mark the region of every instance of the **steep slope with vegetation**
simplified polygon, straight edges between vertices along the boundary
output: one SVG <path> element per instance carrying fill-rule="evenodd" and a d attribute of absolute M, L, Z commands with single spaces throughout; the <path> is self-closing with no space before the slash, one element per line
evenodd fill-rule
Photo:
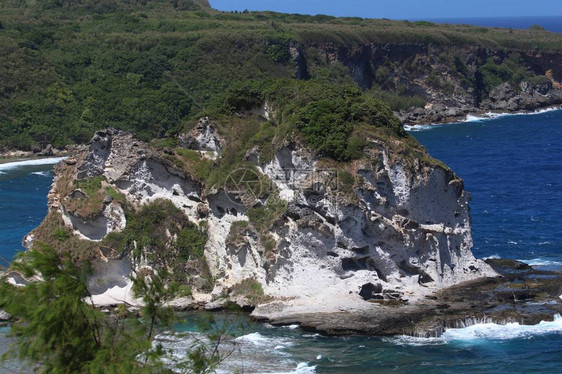
<path fill-rule="evenodd" d="M 358 85 L 368 96 L 382 100 L 396 112 L 403 111 L 402 120 L 421 121 L 438 120 L 480 109 L 519 110 L 560 103 L 561 59 L 562 36 L 535 28 L 526 31 L 464 26 L 436 25 L 431 23 L 279 14 L 267 12 L 221 13 L 211 9 L 207 1 L 177 0 L 120 1 L 11 0 L 2 2 L 0 17 L 0 40 L 3 47 L 0 56 L 0 149 L 39 150 L 49 144 L 59 147 L 88 141 L 93 131 L 110 126 L 131 131 L 144 140 L 175 135 L 192 121 L 206 115 L 214 116 L 224 112 L 229 93 L 236 92 L 242 98 L 254 100 L 252 85 L 240 85 L 250 78 L 259 86 L 290 87 L 295 79 L 335 85 Z"/>

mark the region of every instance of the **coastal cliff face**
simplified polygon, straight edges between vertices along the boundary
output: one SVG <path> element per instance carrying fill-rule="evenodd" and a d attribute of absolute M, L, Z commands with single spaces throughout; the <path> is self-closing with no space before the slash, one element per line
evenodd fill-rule
<path fill-rule="evenodd" d="M 321 59 L 330 64 L 342 63 L 348 70 L 351 77 L 361 88 L 368 90 L 374 87 L 402 96 L 423 98 L 425 105 L 416 108 L 396 109 L 396 113 L 402 121 L 409 124 L 424 123 L 442 123 L 464 118 L 469 114 L 492 112 L 506 112 L 529 111 L 547 107 L 562 105 L 562 55 L 557 52 L 524 51 L 515 49 L 476 46 L 454 47 L 428 44 L 386 43 L 385 44 L 325 45 L 313 45 L 307 52 L 315 60 Z M 298 71 L 306 68 L 302 63 L 297 66 Z"/>
<path fill-rule="evenodd" d="M 415 157 L 398 152 L 395 144 L 370 139 L 364 157 L 347 165 L 347 171 L 320 158 L 297 141 L 286 142 L 265 162 L 255 148 L 247 153 L 248 167 L 231 172 L 222 182 L 208 185 L 193 172 L 195 163 L 184 158 L 185 154 L 195 155 L 212 166 L 220 157 L 225 142 L 210 119 L 202 119 L 193 130 L 180 136 L 180 143 L 190 148 L 158 150 L 116 129 L 97 132 L 89 146 L 57 166 L 55 179 L 49 197 L 49 216 L 26 240 L 27 245 L 40 240 L 61 249 L 70 247 L 76 260 L 95 263 L 91 284 L 97 284 L 93 299 L 103 305 L 130 299 L 128 274 L 166 267 L 174 279 L 180 279 L 191 288 L 191 296 L 177 303 L 217 307 L 230 300 L 244 306 L 256 306 L 254 316 L 269 317 L 301 312 L 328 312 L 369 309 L 381 305 L 413 302 L 441 289 L 460 282 L 497 275 L 488 265 L 473 257 L 468 193 L 464 190 L 462 181 L 450 170 L 437 162 L 428 162 L 427 154 Z M 181 244 L 183 231 L 193 228 L 187 244 Z M 201 254 L 197 255 L 191 244 L 202 238 Z M 138 226 L 149 232 L 134 235 Z"/>

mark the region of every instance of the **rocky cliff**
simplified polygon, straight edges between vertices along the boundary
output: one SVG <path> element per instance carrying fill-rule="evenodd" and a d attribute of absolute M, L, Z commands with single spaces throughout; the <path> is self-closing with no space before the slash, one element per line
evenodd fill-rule
<path fill-rule="evenodd" d="M 562 55 L 558 52 L 539 52 L 501 47 L 457 46 L 400 43 L 366 44 L 357 43 L 352 45 L 316 44 L 305 50 L 315 61 L 321 59 L 330 64 L 341 63 L 346 67 L 354 81 L 366 91 L 374 87 L 402 96 L 422 98 L 426 104 L 417 108 L 396 108 L 396 113 L 404 123 L 441 123 L 465 118 L 467 114 L 494 112 L 507 112 L 530 111 L 542 108 L 562 105 Z M 301 63 L 298 67 L 298 72 L 307 66 Z"/>
<path fill-rule="evenodd" d="M 360 310 L 411 303 L 446 287 L 465 281 L 497 275 L 489 266 L 473 257 L 468 193 L 464 190 L 462 181 L 447 167 L 429 160 L 427 154 L 407 155 L 395 144 L 369 138 L 365 156 L 344 166 L 331 163 L 296 141 L 282 143 L 271 159 L 263 161 L 255 148 L 246 152 L 246 167 L 227 171 L 221 182 L 212 184 L 201 179 L 194 170 L 202 161 L 210 168 L 221 158 L 225 142 L 212 121 L 203 118 L 191 131 L 180 136 L 180 144 L 187 147 L 156 149 L 126 133 L 115 130 L 97 132 L 90 145 L 57 166 L 55 179 L 49 197 L 49 216 L 26 240 L 27 247 L 40 240 L 61 249 L 71 249 L 76 259 L 93 263 L 95 271 L 90 284 L 94 287 L 94 300 L 100 304 L 112 304 L 122 301 L 132 302 L 128 274 L 164 267 L 191 288 L 191 297 L 178 301 L 178 305 L 197 304 L 215 308 L 230 300 L 244 306 L 256 307 L 254 315 L 268 318 L 302 312 L 328 312 Z M 198 256 L 193 245 L 202 237 L 202 252 Z M 186 245 L 182 233 L 193 228 Z"/>

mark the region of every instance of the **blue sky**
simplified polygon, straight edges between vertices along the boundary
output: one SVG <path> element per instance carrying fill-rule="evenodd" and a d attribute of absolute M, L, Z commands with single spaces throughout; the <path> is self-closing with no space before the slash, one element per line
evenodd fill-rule
<path fill-rule="evenodd" d="M 543 16 L 562 15 L 562 0 L 420 0 L 210 0 L 213 7 L 220 10 L 268 10 L 291 13 L 312 14 L 326 14 L 340 16 L 358 16 L 366 18 L 415 19 L 428 18 L 456 18 L 479 17 L 526 16 Z"/>

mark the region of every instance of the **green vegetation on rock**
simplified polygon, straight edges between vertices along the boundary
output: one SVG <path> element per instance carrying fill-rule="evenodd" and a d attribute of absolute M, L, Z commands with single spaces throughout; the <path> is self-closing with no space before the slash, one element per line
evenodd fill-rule
<path fill-rule="evenodd" d="M 128 223 L 123 231 L 110 233 L 103 239 L 102 244 L 119 252 L 129 250 L 132 254 L 133 259 L 139 258 L 142 254 L 146 254 L 148 260 L 159 268 L 167 270 L 172 280 L 186 284 L 191 277 L 200 276 L 209 277 L 208 268 L 203 254 L 205 245 L 207 241 L 207 235 L 204 229 L 198 227 L 187 219 L 184 213 L 167 200 L 159 200 L 144 206 L 137 211 L 127 209 L 126 214 Z"/>
<path fill-rule="evenodd" d="M 339 161 L 347 161 L 361 157 L 365 139 L 354 136 L 354 130 L 360 123 L 374 128 L 386 127 L 399 137 L 405 137 L 406 134 L 398 120 L 386 105 L 369 93 L 363 93 L 357 86 L 338 84 L 327 81 L 314 79 L 307 81 L 287 80 L 265 81 L 250 81 L 243 84 L 237 84 L 234 89 L 227 92 L 224 110 L 232 112 L 262 106 L 265 102 L 269 103 L 277 114 L 276 123 L 277 127 L 273 128 L 269 125 L 262 126 L 253 140 L 254 144 L 266 144 L 272 142 L 282 143 L 293 130 L 301 134 L 306 144 L 310 146 L 322 156 L 326 156 Z"/>

